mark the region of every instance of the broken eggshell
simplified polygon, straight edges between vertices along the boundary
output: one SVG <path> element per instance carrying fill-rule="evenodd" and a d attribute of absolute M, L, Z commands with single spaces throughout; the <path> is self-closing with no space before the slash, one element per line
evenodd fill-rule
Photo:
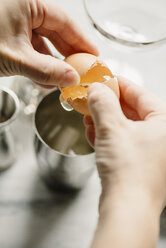
<path fill-rule="evenodd" d="M 69 111 L 73 109 L 74 109 L 82 114 L 86 115 L 90 114 L 88 109 L 87 96 L 87 90 L 90 84 L 96 82 L 103 83 L 105 84 L 114 91 L 118 98 L 119 98 L 119 88 L 117 80 L 114 76 L 110 70 L 104 63 L 104 62 L 97 57 L 93 55 L 85 53 L 78 53 L 70 56 L 64 60 L 72 66 L 73 66 L 80 76 L 80 84 L 76 86 L 73 86 L 69 87 L 69 86 L 60 88 L 61 92 L 60 100 L 63 107 L 67 106 L 65 109 Z"/>

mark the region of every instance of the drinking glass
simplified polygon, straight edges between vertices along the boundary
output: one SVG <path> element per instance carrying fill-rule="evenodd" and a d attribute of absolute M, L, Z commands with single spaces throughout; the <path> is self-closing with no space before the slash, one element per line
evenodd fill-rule
<path fill-rule="evenodd" d="M 84 5 L 87 13 L 95 28 L 103 35 L 109 39 L 120 43 L 132 46 L 145 46 L 155 44 L 160 44 L 166 41 L 166 0 L 102 0 L 84 0 Z"/>

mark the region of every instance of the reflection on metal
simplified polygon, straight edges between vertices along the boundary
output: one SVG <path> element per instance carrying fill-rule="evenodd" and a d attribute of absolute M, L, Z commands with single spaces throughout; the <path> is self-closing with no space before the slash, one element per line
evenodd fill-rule
<path fill-rule="evenodd" d="M 4 170 L 8 168 L 8 167 L 12 165 L 16 158 L 16 146 L 13 135 L 12 130 L 13 122 L 16 118 L 19 110 L 19 101 L 16 95 L 11 90 L 6 88 L 0 87 L 0 170 Z"/>
<path fill-rule="evenodd" d="M 84 126 L 82 122 L 82 115 L 81 115 L 75 111 L 68 112 L 63 109 L 59 101 L 59 91 L 54 91 L 48 95 L 42 100 L 37 108 L 34 119 L 35 129 L 36 127 L 35 148 L 36 156 L 38 161 L 41 174 L 48 184 L 54 188 L 61 187 L 59 188 L 74 189 L 80 189 L 85 184 L 92 173 L 95 167 L 95 158 L 93 149 L 89 145 L 86 140 L 84 132 Z"/>

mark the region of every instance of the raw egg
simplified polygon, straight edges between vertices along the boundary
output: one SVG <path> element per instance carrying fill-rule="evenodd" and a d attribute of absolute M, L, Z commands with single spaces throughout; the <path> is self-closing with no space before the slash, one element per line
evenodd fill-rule
<path fill-rule="evenodd" d="M 104 62 L 97 57 L 93 55 L 86 53 L 78 53 L 69 56 L 64 60 L 69 64 L 74 67 L 80 76 L 80 81 L 79 85 L 76 86 L 64 87 L 61 88 L 61 93 L 60 100 L 61 102 L 63 107 L 67 106 L 72 109 L 72 108 L 81 113 L 81 114 L 88 115 L 90 114 L 88 109 L 87 98 L 87 91 L 88 87 L 91 83 L 98 82 L 106 84 L 109 87 L 114 91 L 118 98 L 119 98 L 119 88 L 117 80 L 109 69 Z"/>

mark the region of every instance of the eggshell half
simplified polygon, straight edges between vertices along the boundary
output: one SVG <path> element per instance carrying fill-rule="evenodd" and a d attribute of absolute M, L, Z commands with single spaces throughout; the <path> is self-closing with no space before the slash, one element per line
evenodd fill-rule
<path fill-rule="evenodd" d="M 75 68 L 78 73 L 80 76 L 80 86 L 67 87 L 63 87 L 61 90 L 61 99 L 63 99 L 74 108 L 74 109 L 82 114 L 86 115 L 90 115 L 88 108 L 87 97 L 87 91 L 89 84 L 97 81 L 98 82 L 103 83 L 105 84 L 114 91 L 118 98 L 119 98 L 119 88 L 117 80 L 114 77 L 112 73 L 109 69 L 104 63 L 104 62 L 100 60 L 95 56 L 90 54 L 84 53 L 77 53 L 79 54 L 74 54 L 66 58 L 65 61 Z"/>
<path fill-rule="evenodd" d="M 65 62 L 69 63 L 72 67 L 74 67 L 76 71 L 77 71 L 81 78 L 82 75 L 84 75 L 89 71 L 92 66 L 92 65 L 96 63 L 97 57 L 91 54 L 85 53 L 79 53 L 71 55 L 65 59 Z"/>

